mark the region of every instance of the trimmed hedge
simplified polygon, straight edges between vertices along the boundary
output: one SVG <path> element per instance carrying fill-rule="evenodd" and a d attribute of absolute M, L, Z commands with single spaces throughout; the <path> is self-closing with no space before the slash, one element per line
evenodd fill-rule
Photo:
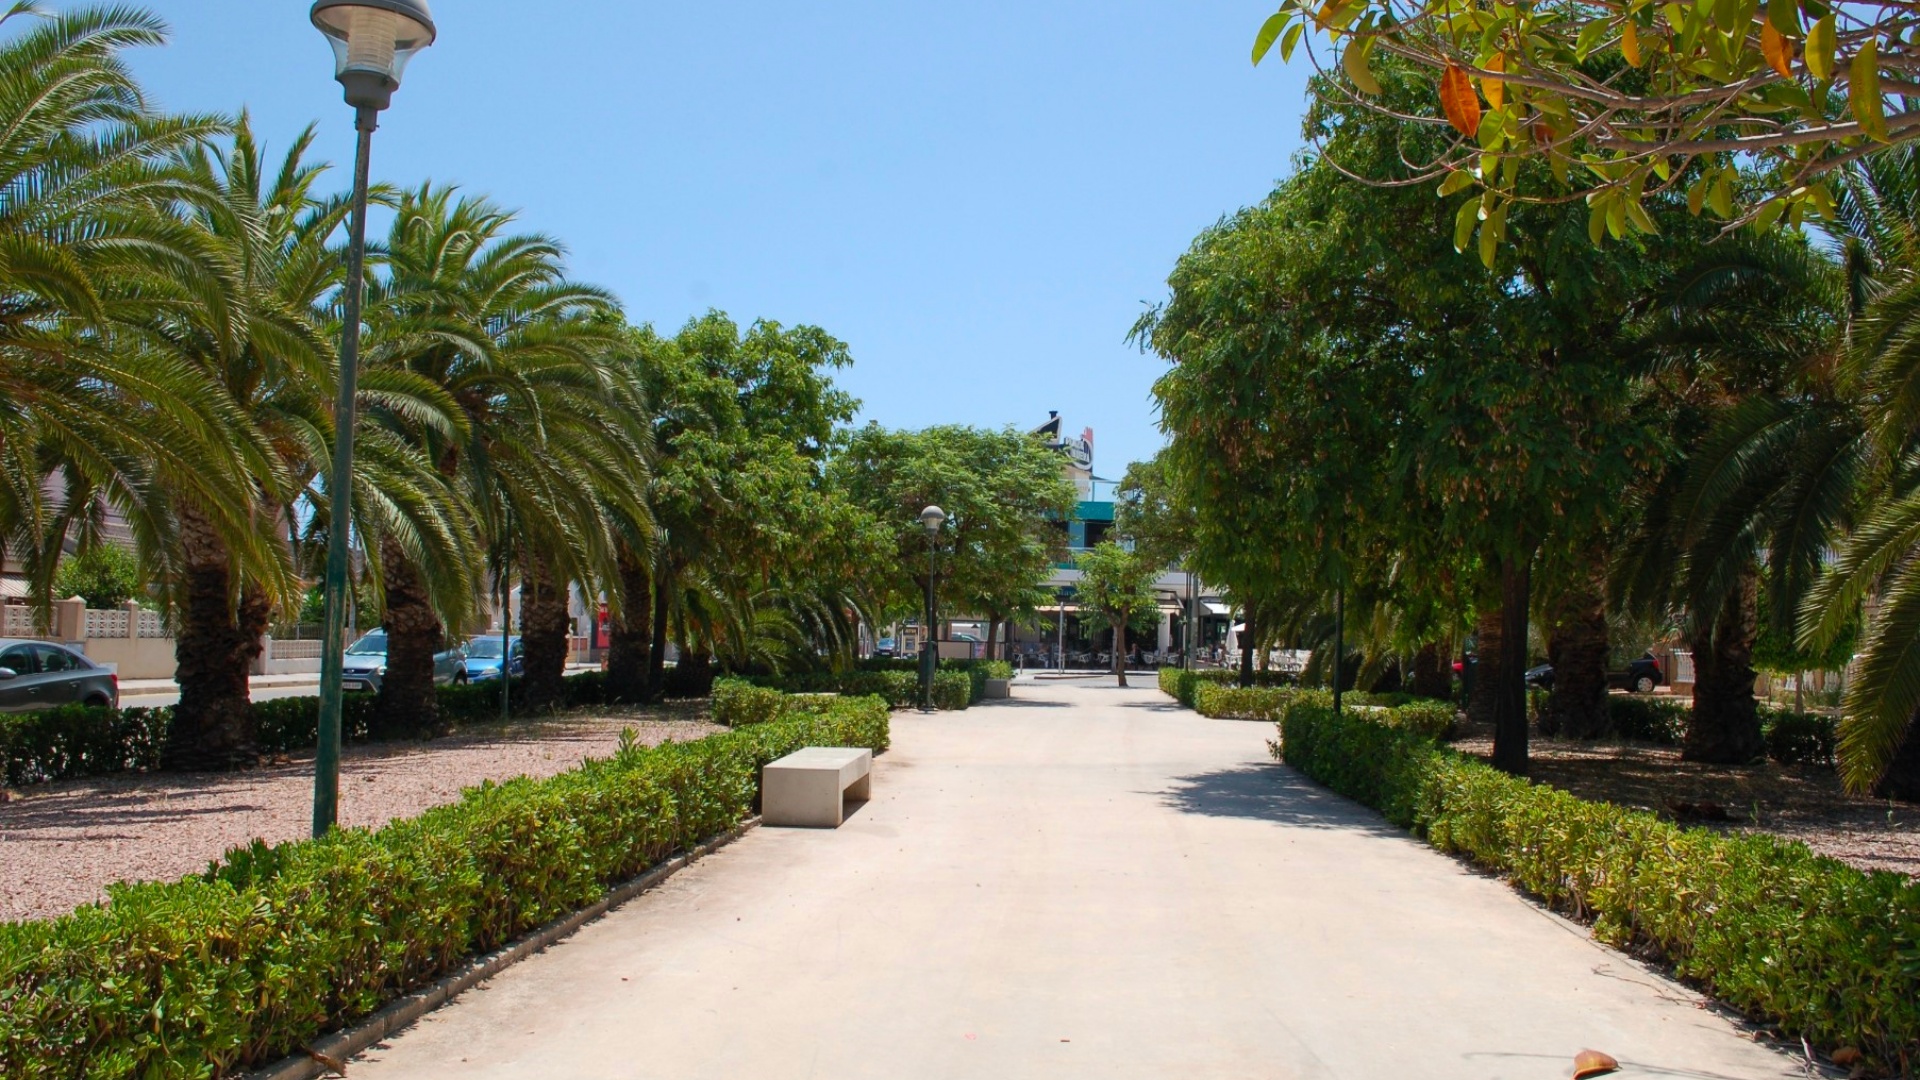
<path fill-rule="evenodd" d="M 875 667 L 875 661 L 863 661 L 861 666 L 847 673 L 815 672 L 753 677 L 742 680 L 755 686 L 784 693 L 837 693 L 853 696 L 879 696 L 895 709 L 918 707 L 920 703 L 919 668 L 902 669 L 897 666 Z M 991 677 L 1012 678 L 1012 666 L 1003 661 L 944 661 L 936 672 L 933 690 L 934 708 L 944 711 L 965 710 L 984 698 L 986 680 Z M 881 660 L 885 665 L 898 665 L 904 661 Z"/>
<path fill-rule="evenodd" d="M 28 713 L 0 715 L 0 783 L 12 786 L 157 768 L 174 712 L 171 707 L 115 710 L 78 705 Z M 319 698 L 311 696 L 251 702 L 250 709 L 257 726 L 257 747 L 265 755 L 309 750 L 317 743 Z M 454 725 L 489 722 L 500 717 L 500 690 L 497 682 L 437 689 L 441 722 Z M 352 693 L 343 697 L 343 741 L 350 743 L 418 738 L 421 731 L 383 729 L 375 710 L 376 694 Z M 606 703 L 604 674 L 589 672 L 566 678 L 563 708 Z M 517 708 L 522 703 L 521 683 L 516 679 L 509 691 Z"/>
<path fill-rule="evenodd" d="M 1332 696 L 1327 690 L 1292 688 L 1243 688 L 1200 682 L 1195 689 L 1195 710 L 1207 717 L 1278 722 L 1295 703 L 1310 703 L 1332 709 Z M 1448 702 L 1412 698 L 1406 695 L 1384 695 L 1349 693 L 1342 696 L 1345 709 L 1367 709 L 1375 722 L 1416 731 L 1435 739 L 1446 738 L 1456 721 L 1456 707 Z"/>
<path fill-rule="evenodd" d="M 1786 709 L 1765 709 L 1762 718 L 1768 758 L 1785 765 L 1810 764 L 1831 767 L 1835 764 L 1837 741 L 1837 721 L 1830 716 L 1794 712 Z"/>
<path fill-rule="evenodd" d="M 721 678 L 714 681 L 711 704 L 713 720 L 721 724 L 735 728 L 771 722 L 781 714 L 788 697 L 779 691 L 756 686 L 746 680 L 731 678 Z"/>
<path fill-rule="evenodd" d="M 461 801 L 376 830 L 343 830 L 320 840 L 236 849 L 205 874 L 177 882 L 114 886 L 106 906 L 88 906 L 55 921 L 0 925 L 0 1076 L 25 1079 L 84 1076 L 97 1079 L 224 1076 L 295 1052 L 321 1033 L 357 1022 L 395 998 L 539 926 L 595 901 L 611 886 L 736 826 L 755 810 L 761 766 L 808 744 L 887 748 L 889 714 L 875 699 L 841 699 L 818 711 L 796 709 L 779 720 L 693 742 L 643 749 L 628 741 L 616 755 L 545 780 L 521 779 L 469 789 Z"/>
<path fill-rule="evenodd" d="M 1617 947 L 1639 947 L 1666 959 L 1680 975 L 1755 1018 L 1828 1049 L 1853 1045 L 1882 1067 L 1920 1058 L 1920 883 L 1890 872 L 1866 873 L 1812 853 L 1805 845 L 1765 835 L 1735 836 L 1678 827 L 1647 813 L 1579 799 L 1565 792 L 1501 773 L 1412 731 L 1398 730 L 1302 700 L 1286 711 L 1275 754 L 1335 791 L 1373 807 L 1438 848 L 1492 869 L 1559 910 L 1592 923 L 1596 937 Z"/>

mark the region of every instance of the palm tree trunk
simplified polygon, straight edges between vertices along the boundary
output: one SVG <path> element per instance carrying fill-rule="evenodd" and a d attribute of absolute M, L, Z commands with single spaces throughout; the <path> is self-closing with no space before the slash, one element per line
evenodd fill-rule
<path fill-rule="evenodd" d="M 1609 734 L 1612 728 L 1607 698 L 1606 670 L 1610 649 L 1604 599 L 1596 580 L 1568 590 L 1555 605 L 1548 649 L 1555 681 L 1543 721 L 1543 730 L 1576 739 L 1596 739 Z"/>
<path fill-rule="evenodd" d="M 1412 693 L 1418 697 L 1448 700 L 1451 696 L 1451 683 L 1440 648 L 1436 643 L 1427 643 L 1417 652 L 1413 662 Z"/>
<path fill-rule="evenodd" d="M 1117 678 L 1117 686 L 1124 688 L 1128 686 L 1126 670 L 1126 624 L 1124 619 L 1110 616 L 1114 639 L 1112 652 L 1113 672 Z"/>
<path fill-rule="evenodd" d="M 528 559 L 523 570 L 522 605 L 522 635 L 524 655 L 524 682 L 527 706 L 536 711 L 556 708 L 565 700 L 564 675 L 570 635 L 566 588 L 556 581 L 551 564 L 537 556 Z"/>
<path fill-rule="evenodd" d="M 1501 617 L 1500 666 L 1495 685 L 1493 716 L 1494 732 L 1493 765 L 1510 775 L 1525 776 L 1529 769 L 1528 724 L 1524 679 L 1527 657 L 1529 607 L 1531 598 L 1531 553 L 1521 556 L 1506 556 L 1501 559 Z"/>
<path fill-rule="evenodd" d="M 442 723 L 434 680 L 433 656 L 443 648 L 444 626 L 430 603 L 426 583 L 398 543 L 387 537 L 380 542 L 385 581 L 385 616 L 388 650 L 373 722 L 376 733 L 384 737 L 433 738 L 451 733 L 451 726 Z"/>
<path fill-rule="evenodd" d="M 1749 568 L 1723 602 L 1712 627 L 1710 641 L 1693 643 L 1696 674 L 1692 713 L 1683 750 L 1684 760 L 1712 763 L 1745 765 L 1759 758 L 1764 750 L 1764 739 L 1754 692 L 1756 676 L 1751 661 L 1756 625 L 1757 574 Z"/>
<path fill-rule="evenodd" d="M 176 678 L 181 690 L 161 762 L 169 770 L 207 771 L 250 767 L 258 762 L 257 726 L 250 707 L 249 677 L 271 617 L 271 606 L 256 588 L 243 587 L 236 606 L 231 554 L 206 515 L 191 503 L 181 502 L 178 511 L 182 563 L 181 604 L 177 611 Z"/>
<path fill-rule="evenodd" d="M 611 625 L 607 666 L 607 690 L 613 702 L 638 703 L 648 699 L 650 657 L 653 640 L 654 599 L 650 572 L 644 556 L 624 550 L 619 565 L 619 584 L 622 602 L 620 615 Z"/>

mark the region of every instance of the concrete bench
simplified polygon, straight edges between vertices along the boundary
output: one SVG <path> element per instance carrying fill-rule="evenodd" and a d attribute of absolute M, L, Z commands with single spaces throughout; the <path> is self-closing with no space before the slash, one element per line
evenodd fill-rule
<path fill-rule="evenodd" d="M 869 749 L 808 747 L 768 764 L 763 770 L 762 823 L 771 826 L 837 828 L 843 821 L 843 796 L 856 802 L 869 799 L 872 753 Z"/>

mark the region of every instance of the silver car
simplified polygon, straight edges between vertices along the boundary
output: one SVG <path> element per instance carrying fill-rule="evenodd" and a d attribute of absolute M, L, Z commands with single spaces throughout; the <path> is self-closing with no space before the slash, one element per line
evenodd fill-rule
<path fill-rule="evenodd" d="M 346 691 L 378 691 L 387 669 L 387 636 L 385 630 L 373 630 L 346 648 L 343 666 L 343 686 Z M 433 680 L 436 685 L 465 684 L 468 680 L 464 651 L 457 646 L 434 654 L 433 660 Z"/>
<path fill-rule="evenodd" d="M 16 639 L 0 639 L 0 712 L 27 712 L 74 704 L 113 708 L 118 706 L 117 676 L 78 652 L 54 643 Z"/>

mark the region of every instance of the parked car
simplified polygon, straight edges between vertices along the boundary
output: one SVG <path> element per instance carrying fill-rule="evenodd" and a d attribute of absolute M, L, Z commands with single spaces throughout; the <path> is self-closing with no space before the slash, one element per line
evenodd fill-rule
<path fill-rule="evenodd" d="M 378 691 L 387 669 L 387 633 L 383 630 L 374 630 L 363 636 L 347 648 L 343 666 L 343 688 L 348 691 Z M 436 685 L 465 684 L 468 680 L 464 653 L 458 646 L 433 654 L 433 680 Z"/>
<path fill-rule="evenodd" d="M 499 678 L 501 673 L 502 640 L 499 635 L 470 638 L 465 645 L 465 673 L 469 682 L 480 682 Z M 518 677 L 524 674 L 524 662 L 521 638 L 517 634 L 508 639 L 509 660 L 507 667 L 510 677 Z"/>
<path fill-rule="evenodd" d="M 874 655 L 878 657 L 893 657 L 896 652 L 896 643 L 893 637 L 882 637 L 875 643 Z"/>
<path fill-rule="evenodd" d="M 1607 673 L 1608 687 L 1625 689 L 1635 693 L 1652 693 L 1655 688 L 1666 683 L 1666 679 L 1656 659 L 1650 654 L 1644 654 L 1629 664 L 1625 671 Z M 1528 670 L 1525 677 L 1527 685 L 1552 690 L 1554 683 L 1554 669 L 1549 663 Z"/>
<path fill-rule="evenodd" d="M 71 704 L 118 707 L 117 675 L 94 663 L 81 653 L 54 643 L 14 639 L 0 639 L 0 712 L 23 712 L 54 708 Z"/>

